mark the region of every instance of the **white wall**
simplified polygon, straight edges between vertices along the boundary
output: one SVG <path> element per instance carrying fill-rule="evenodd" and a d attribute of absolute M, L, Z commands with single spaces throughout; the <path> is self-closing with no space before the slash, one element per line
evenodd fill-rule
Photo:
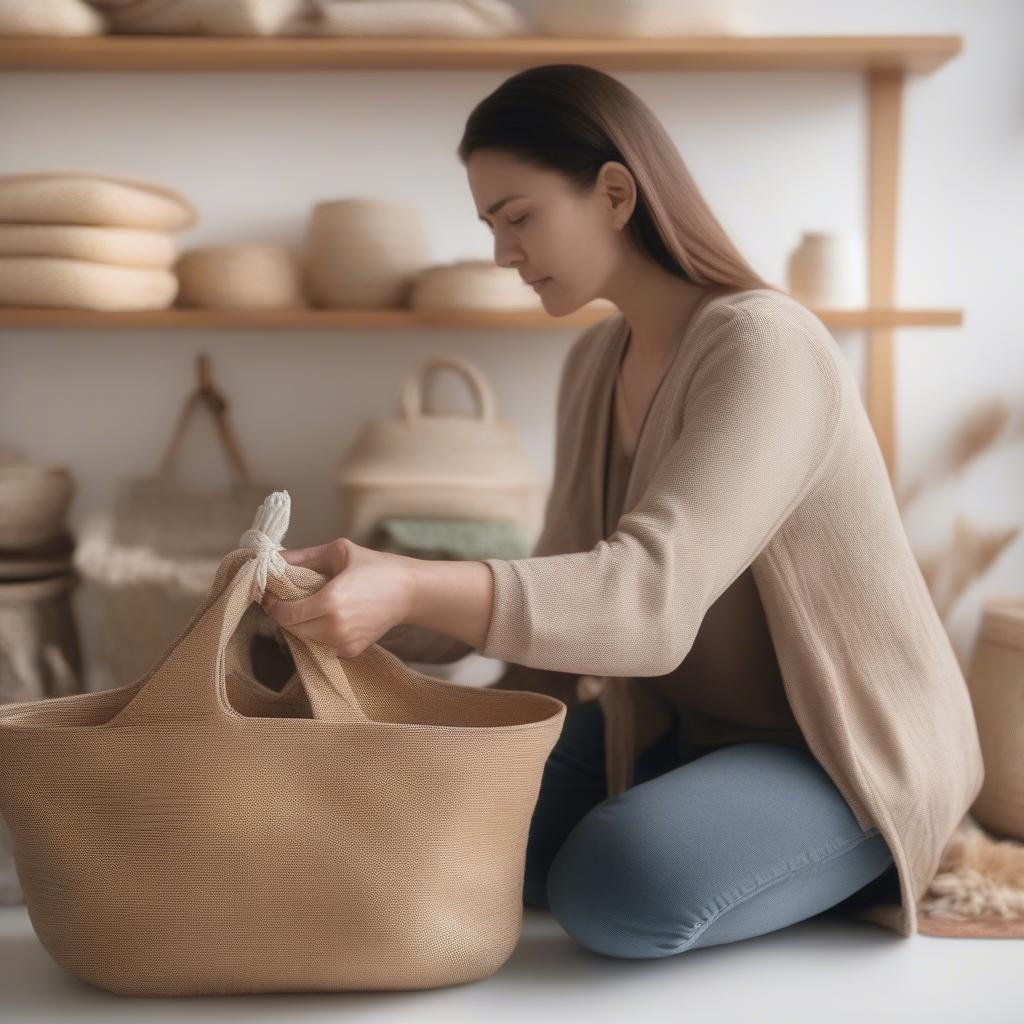
<path fill-rule="evenodd" d="M 180 190 L 199 207 L 200 223 L 178 237 L 181 247 L 239 240 L 300 241 L 309 209 L 319 199 L 369 194 L 411 200 L 420 208 L 439 260 L 491 256 L 489 232 L 476 218 L 464 171 L 454 154 L 468 111 L 507 74 L 468 72 L 155 73 L 7 74 L 0 76 L 0 173 L 67 168 L 143 178 Z M 33 459 L 69 461 L 80 483 L 71 528 L 108 503 L 118 478 L 153 471 L 193 375 L 195 352 L 209 352 L 255 472 L 293 495 L 294 513 L 287 547 L 319 543 L 338 535 L 334 467 L 365 417 L 393 414 L 401 381 L 429 352 L 449 351 L 476 361 L 495 383 L 502 415 L 516 424 L 541 473 L 551 472 L 554 401 L 560 364 L 576 332 L 556 327 L 537 332 L 346 332 L 4 331 L 0 337 L 0 440 L 21 445 Z M 1017 0 L 917 0 L 831 4 L 792 0 L 757 4 L 751 32 L 785 34 L 963 33 L 966 51 L 939 72 L 907 81 L 897 291 L 901 305 L 963 308 L 964 328 L 898 331 L 898 434 L 903 480 L 911 481 L 935 466 L 962 416 L 978 402 L 1001 394 L 1022 420 L 1021 261 L 1016 250 L 1024 217 L 1024 137 L 1019 45 L 1024 35 L 1024 6 Z M 618 77 L 642 96 L 662 118 L 714 210 L 753 265 L 771 281 L 784 285 L 786 257 L 804 229 L 864 229 L 866 92 L 858 74 L 621 72 Z M 956 488 L 925 497 L 908 511 L 908 533 L 920 554 L 945 541 L 958 508 L 983 527 L 1020 523 L 1024 485 L 1021 440 L 989 457 Z M 962 655 L 973 639 L 982 597 L 1021 588 L 1024 541 L 1019 539 L 955 611 L 950 630 Z M 206 481 L 223 466 L 208 422 L 191 435 L 185 454 L 190 475 Z M 469 399 L 443 374 L 436 392 L 439 404 L 469 409 Z M 843 332 L 836 339 L 860 370 L 860 335 Z"/>

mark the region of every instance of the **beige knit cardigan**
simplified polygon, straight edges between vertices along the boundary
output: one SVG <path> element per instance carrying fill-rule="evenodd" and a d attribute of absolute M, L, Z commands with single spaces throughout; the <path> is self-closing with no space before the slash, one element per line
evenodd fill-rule
<path fill-rule="evenodd" d="M 960 665 L 910 547 L 884 462 L 849 363 L 820 319 L 799 302 L 770 288 L 709 294 L 691 317 L 639 434 L 617 530 L 603 538 L 604 461 L 615 372 L 629 329 L 621 313 L 586 328 L 567 353 L 558 390 L 555 468 L 542 532 L 529 559 L 487 559 L 495 584 L 492 618 L 480 654 L 512 663 L 499 685 L 566 695 L 582 674 L 597 677 L 606 723 L 606 754 L 610 796 L 629 788 L 637 747 L 658 728 L 648 720 L 657 705 L 644 699 L 644 678 L 667 674 L 685 659 L 708 608 L 749 566 L 759 592 L 793 713 L 811 751 L 846 799 L 862 828 L 877 827 L 893 852 L 900 902 L 878 900 L 853 914 L 908 936 L 917 934 L 917 904 L 936 871 L 943 849 L 981 789 L 984 771 L 974 714 Z"/>

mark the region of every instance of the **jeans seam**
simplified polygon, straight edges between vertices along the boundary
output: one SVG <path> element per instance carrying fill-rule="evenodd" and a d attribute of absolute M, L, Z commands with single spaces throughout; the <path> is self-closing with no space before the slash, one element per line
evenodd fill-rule
<path fill-rule="evenodd" d="M 876 827 L 872 827 L 849 842 L 833 848 L 824 856 L 816 860 L 809 860 L 795 868 L 785 872 L 748 892 L 722 909 L 718 909 L 709 917 L 696 926 L 676 948 L 675 952 L 690 944 L 704 932 L 712 924 L 733 909 L 751 898 L 813 866 L 827 863 L 839 856 L 855 848 L 865 841 L 880 834 Z M 832 846 L 830 842 L 826 847 Z"/>

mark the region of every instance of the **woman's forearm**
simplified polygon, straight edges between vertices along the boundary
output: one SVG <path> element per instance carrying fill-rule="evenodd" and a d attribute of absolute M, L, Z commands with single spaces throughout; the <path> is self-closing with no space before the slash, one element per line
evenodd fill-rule
<path fill-rule="evenodd" d="M 404 621 L 408 624 L 425 627 L 469 644 L 476 648 L 483 646 L 490 624 L 493 605 L 493 575 L 489 566 L 483 561 L 419 559 L 407 557 L 410 586 L 410 610 Z"/>

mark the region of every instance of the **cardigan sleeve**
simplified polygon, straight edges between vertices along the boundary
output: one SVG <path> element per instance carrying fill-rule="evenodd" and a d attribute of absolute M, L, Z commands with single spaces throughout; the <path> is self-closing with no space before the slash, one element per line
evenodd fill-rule
<path fill-rule="evenodd" d="M 491 620 L 480 654 L 547 670 L 615 676 L 660 676 L 672 671 L 688 654 L 707 609 L 752 562 L 817 478 L 835 443 L 842 393 L 836 370 L 806 327 L 781 315 L 765 317 L 736 306 L 729 329 L 716 337 L 692 374 L 684 399 L 681 431 L 657 467 L 637 504 L 619 519 L 616 530 L 589 550 L 511 560 L 483 559 L 493 572 L 494 598 Z"/>
<path fill-rule="evenodd" d="M 378 643 L 387 650 L 406 661 L 447 664 L 456 662 L 477 649 L 472 645 L 433 630 L 401 622 L 380 637 Z M 575 361 L 599 325 L 591 325 L 576 338 L 563 363 L 556 400 L 558 423 L 564 420 L 567 403 L 567 388 L 574 378 Z M 549 549 L 554 522 L 550 515 L 551 505 L 559 499 L 553 488 L 546 501 L 546 510 L 541 531 L 533 545 L 531 556 L 541 554 Z M 517 673 L 507 670 L 496 685 L 512 688 L 528 688 Z M 558 479 L 563 466 L 564 455 L 556 445 L 554 477 Z M 558 685 L 560 692 L 570 687 L 568 680 L 561 680 Z M 530 679 L 542 678 L 547 674 L 535 672 Z"/>

